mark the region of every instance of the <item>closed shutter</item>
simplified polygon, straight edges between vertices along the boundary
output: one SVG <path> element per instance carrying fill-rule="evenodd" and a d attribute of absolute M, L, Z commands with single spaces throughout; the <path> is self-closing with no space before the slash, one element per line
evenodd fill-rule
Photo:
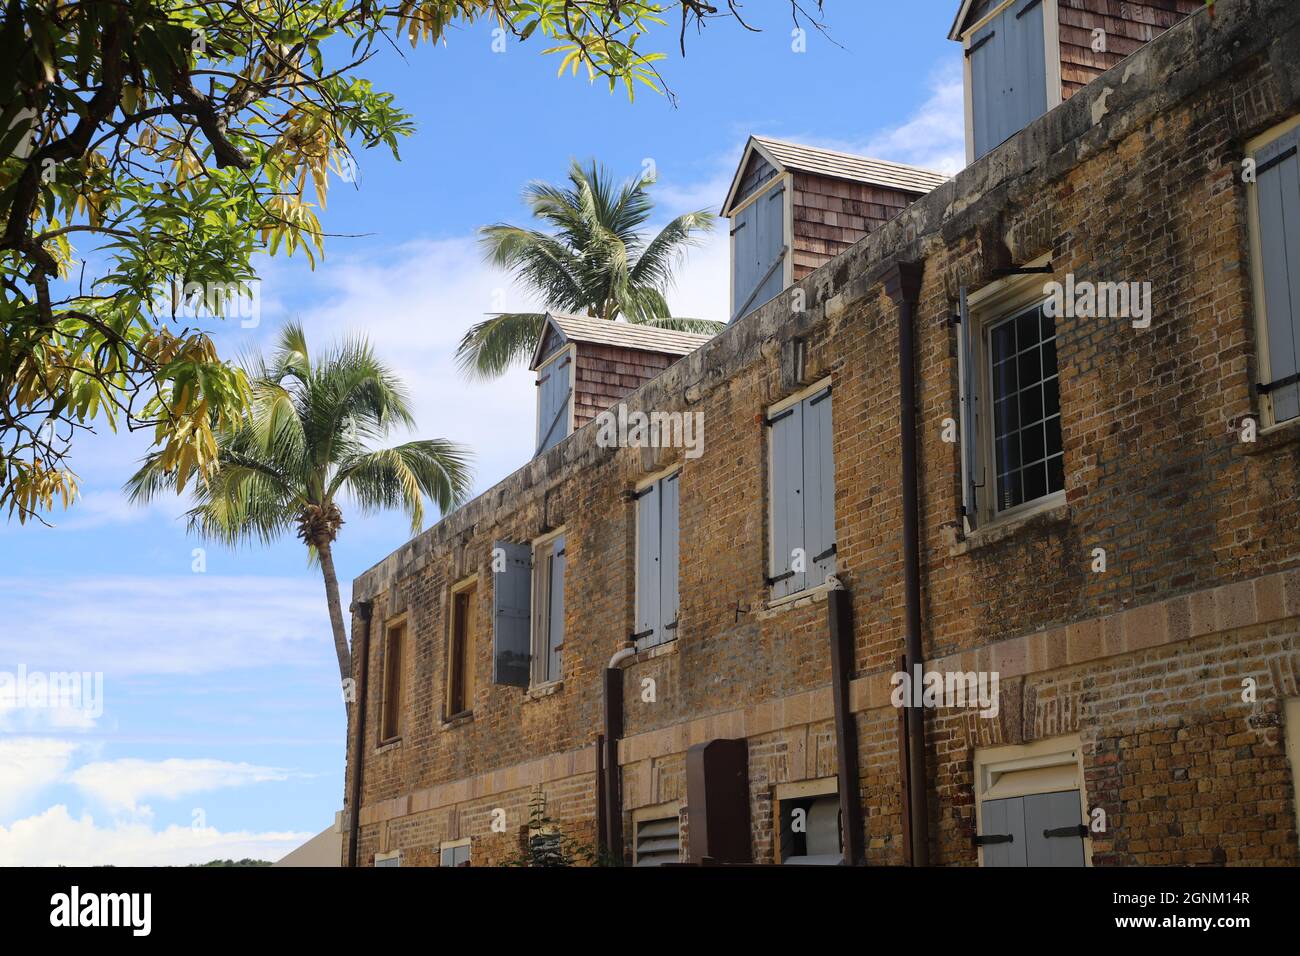
<path fill-rule="evenodd" d="M 565 631 L 564 618 L 564 591 L 566 559 L 565 537 L 559 537 L 552 543 L 551 562 L 549 578 L 549 623 L 547 635 L 547 644 L 548 665 L 546 680 L 557 680 L 562 676 L 561 657 Z"/>
<path fill-rule="evenodd" d="M 1022 867 L 1026 865 L 1026 829 L 1023 796 L 1002 799 L 983 801 L 981 808 L 981 836 L 985 841 L 982 846 L 984 867 Z"/>
<path fill-rule="evenodd" d="M 494 547 L 493 604 L 493 683 L 524 687 L 529 685 L 530 640 L 531 553 L 528 545 L 496 540 Z M 504 554 L 503 570 L 497 570 L 497 554 Z"/>
<path fill-rule="evenodd" d="M 643 490 L 637 501 L 637 550 L 636 639 L 648 646 L 661 643 L 662 623 L 660 607 L 661 583 L 661 513 L 660 483 L 656 482 Z"/>
<path fill-rule="evenodd" d="M 1296 129 L 1272 142 L 1257 152 L 1257 189 L 1264 302 L 1268 365 L 1267 382 L 1263 383 L 1272 404 L 1274 421 L 1281 422 L 1300 417 L 1300 381 L 1294 379 L 1300 369 L 1300 156 L 1296 153 L 1300 140 L 1300 129 Z"/>
<path fill-rule="evenodd" d="M 785 230 L 785 186 L 782 182 L 762 193 L 733 217 L 733 321 L 753 311 L 784 290 L 784 263 L 787 252 Z"/>
<path fill-rule="evenodd" d="M 967 303 L 967 290 L 963 286 L 960 291 L 959 329 L 960 427 L 960 436 L 962 460 L 962 505 L 968 532 L 977 528 L 978 516 L 977 488 L 982 483 L 978 420 L 979 410 L 979 388 L 980 376 L 974 344 L 972 324 Z"/>
<path fill-rule="evenodd" d="M 1037 867 L 1081 867 L 1085 865 L 1084 839 L 1081 830 L 1081 808 L 1079 790 L 1030 795 L 1024 798 L 1024 812 L 1027 865 Z"/>
<path fill-rule="evenodd" d="M 1078 789 L 984 801 L 981 806 L 981 831 L 984 866 L 1020 867 L 1029 866 L 1080 867 L 1086 864 L 1081 824 L 1080 793 Z M 1010 842 L 998 838 L 1011 836 Z"/>
<path fill-rule="evenodd" d="M 566 357 L 557 360 L 541 370 L 538 383 L 539 387 L 537 454 L 541 454 L 565 438 L 569 432 L 569 406 L 571 370 L 571 360 Z"/>
<path fill-rule="evenodd" d="M 804 548 L 803 469 L 803 410 L 802 402 L 773 415 L 770 420 L 772 570 L 771 575 L 774 599 L 805 589 L 806 571 L 796 571 L 792 566 L 794 548 Z"/>
<path fill-rule="evenodd" d="M 835 573 L 835 499 L 831 389 L 828 389 L 803 401 L 803 445 L 805 496 L 804 508 L 805 544 L 807 551 L 807 587 L 815 587 L 824 583 L 828 575 Z"/>
<path fill-rule="evenodd" d="M 1038 0 L 1028 0 L 1013 5 L 972 35 L 968 49 L 972 96 L 972 114 L 975 154 L 977 159 L 993 149 L 1046 111 L 1047 95 L 1042 3 Z"/>
<path fill-rule="evenodd" d="M 660 618 L 662 623 L 660 643 L 675 638 L 679 609 L 678 583 L 679 579 L 679 555 L 680 471 L 660 481 L 661 516 L 660 529 L 661 536 L 660 563 Z"/>
<path fill-rule="evenodd" d="M 653 866 L 660 866 L 666 863 L 674 863 L 680 861 L 680 826 L 678 817 L 639 821 L 636 825 L 635 848 L 635 867 Z"/>

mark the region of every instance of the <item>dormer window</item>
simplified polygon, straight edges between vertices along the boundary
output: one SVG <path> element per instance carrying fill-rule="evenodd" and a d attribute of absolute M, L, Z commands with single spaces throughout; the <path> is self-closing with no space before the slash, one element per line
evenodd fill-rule
<path fill-rule="evenodd" d="M 979 159 L 1169 27 L 1205 6 L 1202 0 L 1170 0 L 1118 3 L 1101 0 L 963 0 L 948 37 L 963 44 L 965 55 L 966 150 L 968 163 Z"/>
<path fill-rule="evenodd" d="M 731 220 L 731 322 L 743 318 L 848 248 L 946 179 L 942 173 L 759 136 L 750 136 L 721 213 Z"/>

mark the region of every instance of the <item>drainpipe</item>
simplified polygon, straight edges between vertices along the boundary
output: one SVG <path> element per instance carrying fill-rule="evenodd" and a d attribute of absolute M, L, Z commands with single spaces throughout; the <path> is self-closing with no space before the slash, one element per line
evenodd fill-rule
<path fill-rule="evenodd" d="M 354 639 L 353 655 L 360 654 L 357 694 L 354 703 L 354 721 L 356 728 L 353 747 L 353 776 L 349 801 L 349 828 L 348 867 L 358 866 L 359 816 L 363 774 L 365 729 L 367 703 L 369 645 L 372 605 L 371 601 L 353 602 L 351 610 L 361 618 L 360 647 Z"/>
<path fill-rule="evenodd" d="M 906 673 L 917 675 L 922 664 L 921 634 L 918 482 L 916 440 L 915 333 L 915 309 L 921 287 L 922 267 L 919 263 L 897 263 L 885 277 L 885 291 L 899 309 L 899 404 L 901 428 L 903 551 L 905 609 L 905 651 Z M 909 839 L 912 865 L 925 866 L 929 861 L 929 850 L 924 737 L 924 711 L 909 699 L 906 712 L 907 742 Z"/>
<path fill-rule="evenodd" d="M 837 746 L 837 773 L 844 848 L 844 862 L 849 865 L 865 864 L 864 837 L 862 828 L 857 729 L 851 706 L 851 683 L 854 661 L 854 647 L 849 594 L 841 587 L 827 593 L 835 729 Z"/>
<path fill-rule="evenodd" d="M 604 673 L 603 700 L 603 761 L 599 761 L 603 771 L 599 776 L 598 783 L 604 790 L 597 797 L 601 801 L 603 830 L 600 840 L 608 855 L 617 861 L 623 857 L 622 814 L 618 744 L 623 734 L 623 680 L 621 664 L 636 654 L 635 645 L 627 644 L 612 656 Z"/>

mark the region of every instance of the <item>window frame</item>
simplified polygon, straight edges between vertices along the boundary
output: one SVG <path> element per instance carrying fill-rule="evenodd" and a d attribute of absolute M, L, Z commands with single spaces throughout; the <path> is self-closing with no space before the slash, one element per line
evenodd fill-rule
<path fill-rule="evenodd" d="M 556 540 L 563 538 L 566 560 L 561 595 L 567 586 L 568 570 L 567 552 L 568 544 L 566 529 L 560 526 L 530 541 L 532 565 L 531 572 L 530 619 L 530 690 L 548 687 L 560 683 L 563 678 L 563 649 L 566 636 L 562 636 L 561 643 L 556 649 L 560 654 L 560 673 L 556 675 L 549 674 L 549 648 L 551 569 L 544 561 L 539 561 L 539 550 L 553 548 Z"/>
<path fill-rule="evenodd" d="M 479 600 L 478 577 L 476 573 L 452 585 L 449 591 L 446 674 L 443 707 L 443 722 L 474 714 L 473 699 L 477 689 L 476 670 L 476 655 L 477 635 L 471 632 L 467 623 L 463 646 L 457 647 L 456 635 L 460 599 L 468 593 L 467 603 Z M 463 669 L 467 679 L 465 688 L 461 688 L 462 706 L 458 709 L 454 708 L 457 683 Z M 471 615 L 471 623 L 478 625 L 479 609 L 475 606 Z"/>
<path fill-rule="evenodd" d="M 633 514 L 633 625 L 630 632 L 634 637 L 634 642 L 639 650 L 666 645 L 676 640 L 679 635 L 680 607 L 680 577 L 681 533 L 680 511 L 683 464 L 676 464 L 640 480 L 634 487 Z M 664 608 L 660 607 L 660 627 L 666 633 L 671 630 L 672 635 L 648 644 L 648 638 L 635 638 L 641 618 L 640 567 L 641 542 L 640 519 L 641 500 L 649 488 L 661 485 L 674 476 L 678 484 L 678 507 L 679 511 L 678 532 L 678 619 L 669 625 L 663 622 Z M 663 542 L 661 533 L 659 555 L 661 577 L 663 572 Z M 659 515 L 662 523 L 662 489 L 658 499 L 660 511 Z"/>
<path fill-rule="evenodd" d="M 550 448 L 553 448 L 575 432 L 575 391 L 577 352 L 576 343 L 569 342 L 548 356 L 535 370 L 535 383 L 534 444 L 535 448 L 534 457 L 544 453 L 540 450 L 539 443 L 541 427 L 541 399 L 542 393 L 541 380 L 544 374 L 552 374 L 543 370 L 566 357 L 570 364 L 570 385 L 567 403 L 567 430 L 565 435 L 557 440 Z"/>
<path fill-rule="evenodd" d="M 836 796 L 838 805 L 839 782 L 837 777 L 824 777 L 815 779 L 778 784 L 772 789 L 773 861 L 776 865 L 800 865 L 787 863 L 783 856 L 782 837 L 784 814 L 782 810 L 782 803 Z M 844 821 L 840 819 L 839 824 L 841 864 L 843 862 L 845 849 L 844 830 Z"/>
<path fill-rule="evenodd" d="M 404 613 L 384 623 L 381 676 L 377 747 L 383 747 L 402 741 L 405 718 L 404 698 L 406 685 L 404 661 L 407 651 L 409 629 L 408 616 Z M 392 650 L 395 632 L 398 636 L 398 648 L 395 674 L 393 669 Z M 395 727 L 389 728 L 390 704 L 393 696 L 397 697 L 393 717 Z M 395 679 L 396 685 L 395 695 L 392 683 Z"/>
<path fill-rule="evenodd" d="M 772 594 L 776 584 L 769 583 L 777 567 L 776 554 L 774 479 L 775 472 L 774 451 L 770 421 L 773 417 L 828 389 L 832 390 L 827 400 L 834 401 L 834 387 L 833 376 L 828 374 L 809 385 L 768 406 L 764 414 L 764 421 L 768 423 L 764 430 L 766 469 L 765 511 L 766 547 L 767 553 L 764 569 L 764 582 L 769 606 L 783 604 L 830 588 L 830 581 L 810 586 L 779 596 Z M 831 509 L 833 528 L 837 515 L 834 498 L 836 488 L 833 480 Z M 834 571 L 827 578 L 839 573 L 840 568 L 837 551 Z M 831 467 L 833 476 L 835 459 L 832 440 Z M 811 564 L 813 555 L 805 555 L 806 560 Z M 834 405 L 832 405 L 832 424 L 834 421 Z M 836 529 L 836 544 L 838 544 L 838 534 Z"/>
<path fill-rule="evenodd" d="M 975 436 L 960 432 L 962 464 L 962 504 L 972 478 L 967 467 L 967 442 L 977 443 L 982 469 L 982 483 L 976 494 L 975 526 L 965 522 L 966 533 L 1016 522 L 1032 515 L 1058 507 L 1066 502 L 1066 490 L 1062 489 L 1004 510 L 997 509 L 996 489 L 994 409 L 990 336 L 992 329 L 1051 298 L 1044 291 L 1044 286 L 1055 279 L 1053 274 L 1036 272 L 1006 277 L 967 294 L 964 321 L 970 321 L 969 339 L 973 353 L 968 356 L 959 344 L 959 394 L 963 387 L 967 361 L 974 362 L 978 378 L 977 408 L 971 413 L 978 416 Z M 1060 388 L 1060 363 L 1058 346 L 1057 373 L 1060 414 L 1064 427 L 1064 398 Z M 1043 255 L 1025 264 L 1025 268 L 1038 268 L 1049 264 L 1049 255 Z M 1062 450 L 1063 472 L 1067 466 L 1063 434 Z M 966 331 L 958 328 L 958 336 L 966 335 Z M 1056 338 L 1059 343 L 1059 325 Z"/>
<path fill-rule="evenodd" d="M 376 852 L 372 861 L 372 868 L 376 867 L 383 868 L 384 866 L 401 867 L 401 849 L 389 852 Z"/>
<path fill-rule="evenodd" d="M 794 268 L 793 227 L 793 206 L 794 174 L 772 157 L 755 146 L 742 157 L 740 169 L 745 169 L 751 155 L 757 153 L 778 172 L 727 212 L 729 239 L 729 296 L 728 323 L 734 322 L 745 316 L 736 316 L 737 307 L 735 282 L 736 274 L 735 266 L 736 256 L 735 219 L 745 208 L 766 197 L 771 190 L 780 185 L 785 190 L 782 200 L 783 237 L 785 250 L 782 266 L 782 292 L 793 284 Z M 767 299 L 762 303 L 752 306 L 746 314 L 750 314 L 772 299 Z"/>
<path fill-rule="evenodd" d="M 1258 182 L 1246 183 L 1247 224 L 1249 252 L 1252 316 L 1257 374 L 1254 381 L 1267 382 L 1272 380 L 1265 295 Z M 1300 427 L 1300 417 L 1277 422 L 1272 395 L 1257 392 L 1252 382 L 1250 390 L 1255 399 L 1261 434 L 1281 429 Z M 1265 131 L 1247 142 L 1243 154 L 1253 160 L 1261 150 L 1300 127 L 1300 113 Z"/>
<path fill-rule="evenodd" d="M 438 868 L 458 868 L 454 864 L 449 867 L 444 867 L 442 860 L 444 853 L 449 850 L 454 850 L 463 847 L 468 847 L 470 851 L 466 861 L 471 867 L 473 858 L 472 851 L 472 842 L 470 838 L 463 838 L 455 840 L 449 841 L 444 841 L 439 844 Z"/>
<path fill-rule="evenodd" d="M 973 35 L 999 16 L 1009 7 L 1024 0 L 1003 0 L 959 34 L 963 50 L 964 119 L 966 150 L 966 161 L 968 166 L 975 162 L 974 99 L 970 49 Z M 1041 0 L 1043 7 L 1043 21 L 1046 91 L 1046 111 L 1049 112 L 1064 101 L 1061 68 L 1059 9 L 1057 0 Z"/>

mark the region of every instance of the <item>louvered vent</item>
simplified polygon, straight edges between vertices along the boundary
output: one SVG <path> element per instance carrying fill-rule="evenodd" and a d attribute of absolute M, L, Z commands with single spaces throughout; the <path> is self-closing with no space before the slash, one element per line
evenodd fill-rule
<path fill-rule="evenodd" d="M 679 818 L 674 816 L 669 818 L 645 820 L 637 823 L 636 831 L 635 866 L 658 866 L 668 863 L 677 863 L 680 858 L 680 833 Z"/>

